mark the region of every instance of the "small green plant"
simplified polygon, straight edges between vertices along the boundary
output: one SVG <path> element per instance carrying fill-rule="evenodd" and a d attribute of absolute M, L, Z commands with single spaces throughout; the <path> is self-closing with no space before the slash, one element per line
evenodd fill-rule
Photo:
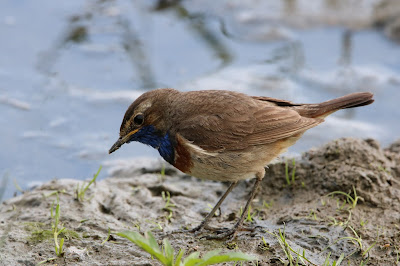
<path fill-rule="evenodd" d="M 265 239 L 263 235 L 262 237 L 262 242 L 259 246 L 260 249 L 264 251 L 267 250 L 269 250 L 270 246 L 269 248 L 269 245 Z"/>
<path fill-rule="evenodd" d="M 285 166 L 285 174 L 287 185 L 294 185 L 295 181 L 295 177 L 296 163 L 294 158 L 293 157 L 292 162 L 293 167 L 292 169 L 291 176 L 289 176 L 289 165 L 287 160 L 286 159 Z"/>
<path fill-rule="evenodd" d="M 64 238 L 60 238 L 60 242 L 58 241 L 58 237 L 65 229 L 61 223 L 60 222 L 60 210 L 59 197 L 57 193 L 57 203 L 54 211 L 54 203 L 52 204 L 51 209 L 51 217 L 53 220 L 51 225 L 55 244 L 55 252 L 58 257 L 59 257 L 63 256 L 64 252 L 63 250 Z M 58 228 L 61 227 L 60 229 Z"/>
<path fill-rule="evenodd" d="M 363 245 L 361 237 L 349 224 L 348 227 L 352 232 L 354 235 L 354 237 L 350 236 L 342 237 L 338 239 L 331 244 L 326 247 L 326 248 L 322 250 L 322 252 L 326 250 L 333 245 L 342 240 L 348 240 L 350 241 L 359 247 L 360 254 L 362 252 L 363 252 L 362 255 L 364 257 L 369 251 L 376 243 L 376 242 L 365 250 L 364 253 L 363 250 Z M 356 250 L 354 251 L 345 257 L 345 259 L 349 258 L 351 256 L 358 251 Z"/>
<path fill-rule="evenodd" d="M 285 254 L 289 264 L 285 263 L 282 259 L 281 261 L 283 264 L 292 266 L 297 265 L 305 265 L 307 264 L 316 265 L 312 262 L 307 258 L 306 257 L 304 248 L 302 253 L 301 254 L 299 249 L 299 251 L 295 251 L 289 244 L 286 238 L 285 231 L 285 229 L 281 230 L 280 228 L 279 230 L 279 234 L 273 233 L 266 231 L 268 233 L 276 237 L 281 247 Z M 293 252 L 296 256 L 297 254 L 296 258 L 292 255 Z"/>
<path fill-rule="evenodd" d="M 149 230 L 151 231 L 155 230 L 153 229 L 163 230 L 163 228 L 160 222 L 155 221 L 155 220 L 148 219 L 144 221 L 146 222 L 146 223 L 155 225 L 156 227 Z"/>
<path fill-rule="evenodd" d="M 108 233 L 106 239 L 100 244 L 103 245 L 108 241 L 109 241 L 109 240 L 111 236 L 111 230 L 112 229 L 108 228 Z"/>
<path fill-rule="evenodd" d="M 161 249 L 151 232 L 146 232 L 144 236 L 137 232 L 125 231 L 116 234 L 129 240 L 148 253 L 164 265 L 169 266 L 199 266 L 212 265 L 220 263 L 236 261 L 246 261 L 255 260 L 255 257 L 239 252 L 233 252 L 221 254 L 220 250 L 214 250 L 207 253 L 200 258 L 200 252 L 193 252 L 183 259 L 184 250 L 180 249 L 177 255 L 167 239 L 164 239 L 162 248 Z"/>
<path fill-rule="evenodd" d="M 321 201 L 321 205 L 324 206 L 325 206 L 327 202 L 326 203 L 325 199 L 320 198 L 322 199 L 319 201 Z"/>
<path fill-rule="evenodd" d="M 102 166 L 100 166 L 96 174 L 95 173 L 93 177 L 85 187 L 85 182 L 81 185 L 78 184 L 76 190 L 75 189 L 76 195 L 76 199 L 80 202 L 82 202 L 84 200 L 85 194 L 88 189 L 96 180 L 102 168 Z"/>
<path fill-rule="evenodd" d="M 361 227 L 364 227 L 368 222 L 368 220 L 366 220 L 360 219 L 360 223 Z"/>
<path fill-rule="evenodd" d="M 332 221 L 328 223 L 328 225 L 337 226 L 343 226 L 344 224 L 343 222 L 339 221 L 337 221 L 334 217 L 330 216 L 327 217 Z"/>
<path fill-rule="evenodd" d="M 160 182 L 162 183 L 165 179 L 165 172 L 166 168 L 165 163 L 162 163 L 162 165 L 160 173 Z"/>
<path fill-rule="evenodd" d="M 390 174 L 390 170 L 389 170 L 382 165 L 380 165 L 379 167 L 378 165 L 378 170 L 385 172 L 389 174 Z"/>
<path fill-rule="evenodd" d="M 356 206 L 359 200 L 363 200 L 363 198 L 358 196 L 356 190 L 354 186 L 353 187 L 353 196 L 350 195 L 350 193 L 346 193 L 342 191 L 335 191 L 328 194 L 327 196 L 339 195 L 343 195 L 346 197 L 346 201 L 343 204 L 339 209 L 342 209 L 346 203 L 350 204 L 350 209 L 354 209 Z"/>
<path fill-rule="evenodd" d="M 339 266 L 342 262 L 344 258 L 345 254 L 343 253 L 341 253 L 341 254 L 337 261 L 333 261 L 331 265 L 329 260 L 330 258 L 331 252 L 329 252 L 323 264 L 323 266 Z"/>
<path fill-rule="evenodd" d="M 51 230 L 43 229 L 44 224 L 40 223 L 26 223 L 26 230 L 33 231 L 30 240 L 35 242 L 37 241 L 41 241 L 52 238 L 54 240 L 55 248 L 55 252 L 58 257 L 62 257 L 64 255 L 64 251 L 63 247 L 65 239 L 64 237 L 69 238 L 79 238 L 79 234 L 74 231 L 66 229 L 60 221 L 60 209 L 59 196 L 58 191 L 52 195 L 56 195 L 56 200 L 52 204 L 50 209 L 51 223 Z M 38 265 L 51 261 L 57 258 L 49 258 L 40 262 Z M 61 237 L 61 239 L 58 238 Z"/>
<path fill-rule="evenodd" d="M 315 210 L 313 209 L 311 209 L 309 214 L 308 217 L 314 220 L 318 220 L 318 218 Z"/>
<path fill-rule="evenodd" d="M 170 221 L 172 217 L 173 213 L 172 207 L 173 208 L 177 206 L 171 202 L 171 196 L 169 191 L 161 191 L 162 199 L 163 199 L 165 203 L 164 207 L 162 209 L 166 211 L 168 211 L 167 220 Z"/>
<path fill-rule="evenodd" d="M 13 180 L 14 185 L 17 190 L 18 191 L 22 193 L 24 193 L 24 191 L 18 183 L 15 177 Z"/>
<path fill-rule="evenodd" d="M 252 213 L 251 210 L 251 206 L 249 206 L 246 219 L 244 220 L 247 222 L 253 222 L 254 220 L 254 216 L 255 216 L 257 212 L 256 211 Z"/>
<path fill-rule="evenodd" d="M 272 207 L 273 203 L 272 199 L 270 202 L 266 202 L 264 199 L 263 203 L 263 207 L 267 208 L 268 209 Z"/>

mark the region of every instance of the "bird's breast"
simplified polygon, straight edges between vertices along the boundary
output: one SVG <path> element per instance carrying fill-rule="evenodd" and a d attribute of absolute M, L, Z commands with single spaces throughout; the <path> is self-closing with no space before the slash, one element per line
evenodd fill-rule
<path fill-rule="evenodd" d="M 186 140 L 178 134 L 176 136 L 176 143 L 174 149 L 175 153 L 174 151 L 175 159 L 173 165 L 178 169 L 183 172 L 189 174 L 191 173 L 191 169 L 193 165 L 192 157 L 190 149 Z"/>

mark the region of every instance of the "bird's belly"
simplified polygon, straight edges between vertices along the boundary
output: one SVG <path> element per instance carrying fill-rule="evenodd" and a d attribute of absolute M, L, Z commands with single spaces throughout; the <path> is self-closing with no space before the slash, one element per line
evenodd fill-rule
<path fill-rule="evenodd" d="M 274 146 L 268 145 L 268 147 L 264 146 L 255 146 L 239 151 L 226 151 L 211 153 L 197 150 L 196 152 L 191 152 L 191 157 L 192 165 L 189 174 L 196 177 L 203 179 L 223 181 L 237 181 L 245 179 L 253 178 L 258 174 L 264 177 L 265 166 L 281 152 L 275 150 Z"/>
<path fill-rule="evenodd" d="M 299 138 L 291 138 L 262 145 L 250 146 L 244 149 L 229 151 L 225 150 L 214 152 L 209 152 L 189 142 L 182 137 L 178 135 L 178 145 L 176 151 L 177 158 L 175 160 L 174 166 L 186 173 L 195 177 L 203 179 L 222 181 L 237 181 L 250 178 L 254 178 L 256 175 L 263 177 L 265 173 L 265 166 L 283 152 Z"/>
<path fill-rule="evenodd" d="M 190 175 L 198 178 L 211 180 L 224 181 L 236 181 L 250 178 L 254 178 L 257 171 L 260 167 L 264 168 L 264 163 L 257 163 L 257 167 L 254 161 L 250 161 L 246 158 L 250 154 L 228 152 L 230 153 L 224 152 L 226 153 L 218 153 L 214 155 L 192 154 L 191 158 L 192 160 L 192 166 L 190 169 Z"/>

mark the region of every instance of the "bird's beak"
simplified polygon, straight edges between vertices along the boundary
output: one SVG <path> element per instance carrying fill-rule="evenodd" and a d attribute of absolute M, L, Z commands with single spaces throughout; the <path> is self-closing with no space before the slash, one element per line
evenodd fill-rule
<path fill-rule="evenodd" d="M 130 132 L 130 133 L 123 137 L 121 137 L 115 142 L 111 148 L 110 147 L 109 154 L 110 154 L 117 150 L 124 144 L 128 141 L 129 141 L 130 137 L 134 134 L 140 130 L 138 129 L 136 129 Z"/>
<path fill-rule="evenodd" d="M 119 138 L 113 145 L 110 149 L 109 151 L 109 155 L 110 154 L 117 150 L 125 143 L 123 138 Z"/>

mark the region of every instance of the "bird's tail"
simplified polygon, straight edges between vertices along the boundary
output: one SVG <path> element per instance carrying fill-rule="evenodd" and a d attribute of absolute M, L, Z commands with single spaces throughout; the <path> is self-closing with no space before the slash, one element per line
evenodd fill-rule
<path fill-rule="evenodd" d="M 356 93 L 349 94 L 335 99 L 330 100 L 317 104 L 301 104 L 292 107 L 301 115 L 305 117 L 316 118 L 324 118 L 329 115 L 338 110 L 342 109 L 351 108 L 368 105 L 374 102 L 373 94 L 369 92 L 360 92 Z"/>

